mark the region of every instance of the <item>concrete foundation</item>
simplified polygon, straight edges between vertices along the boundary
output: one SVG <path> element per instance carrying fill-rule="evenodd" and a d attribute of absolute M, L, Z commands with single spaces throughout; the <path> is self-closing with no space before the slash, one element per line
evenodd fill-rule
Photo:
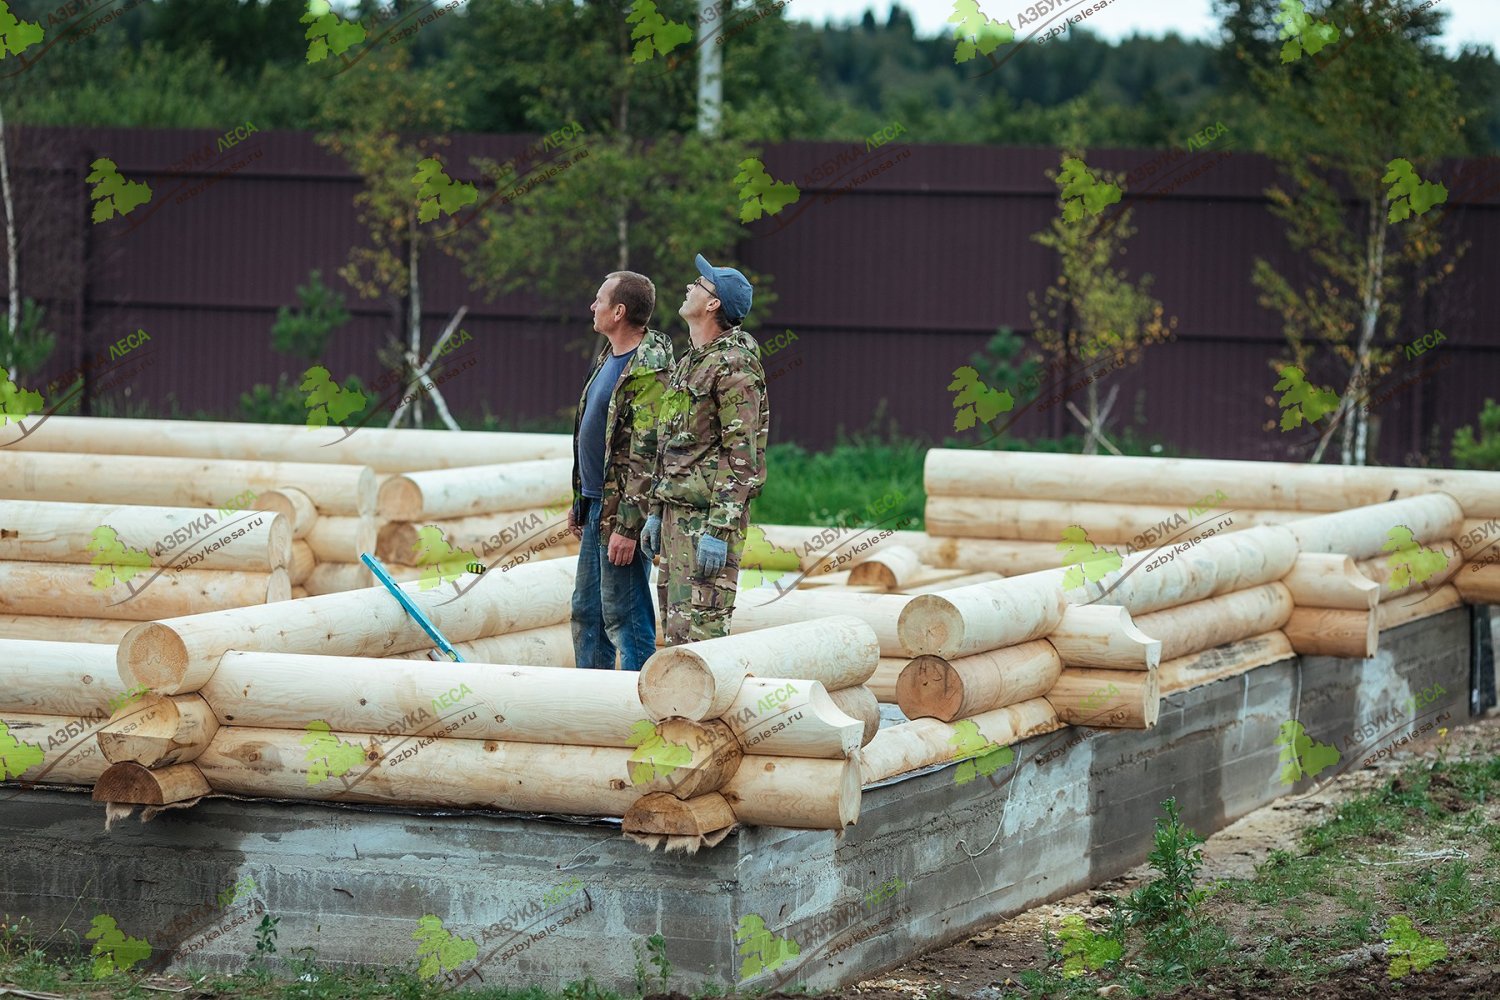
<path fill-rule="evenodd" d="M 79 791 L 23 791 L 0 804 L 0 912 L 30 917 L 41 937 L 66 945 L 103 915 L 152 949 L 134 968 L 239 970 L 254 953 L 254 928 L 264 915 L 278 917 L 278 957 L 315 954 L 318 962 L 416 966 L 463 986 L 558 987 L 586 976 L 620 992 L 634 992 L 635 946 L 656 932 L 665 936 L 676 988 L 691 991 L 707 980 L 726 986 L 828 989 L 859 980 L 973 932 L 1000 917 L 1105 880 L 1145 860 L 1162 800 L 1175 795 L 1186 823 L 1206 835 L 1282 795 L 1304 791 L 1426 724 L 1456 726 L 1471 716 L 1474 610 L 1464 607 L 1382 634 L 1380 655 L 1367 661 L 1296 657 L 1165 699 L 1158 726 L 1150 731 L 1068 729 L 1016 745 L 1014 763 L 960 786 L 953 763 L 865 788 L 860 821 L 840 838 L 828 832 L 748 828 L 696 856 L 654 854 L 620 837 L 618 823 L 217 798 L 104 831 L 104 808 Z M 1340 757 L 1315 776 L 1284 785 L 1279 729 L 1293 719 Z"/>

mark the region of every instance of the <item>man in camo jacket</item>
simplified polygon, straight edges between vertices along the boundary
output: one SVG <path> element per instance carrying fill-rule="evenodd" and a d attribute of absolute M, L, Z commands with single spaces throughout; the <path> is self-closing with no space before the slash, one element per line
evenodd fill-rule
<path fill-rule="evenodd" d="M 656 476 L 650 516 L 641 532 L 641 547 L 650 559 L 658 551 L 665 557 L 657 585 L 667 645 L 727 636 L 736 594 L 740 556 L 746 534 L 750 499 L 759 494 L 765 479 L 765 453 L 769 429 L 769 406 L 758 344 L 740 327 L 752 304 L 752 286 L 738 269 L 713 267 L 700 253 L 695 260 L 701 276 L 689 285 L 679 313 L 688 323 L 693 348 L 675 364 L 660 408 Z"/>

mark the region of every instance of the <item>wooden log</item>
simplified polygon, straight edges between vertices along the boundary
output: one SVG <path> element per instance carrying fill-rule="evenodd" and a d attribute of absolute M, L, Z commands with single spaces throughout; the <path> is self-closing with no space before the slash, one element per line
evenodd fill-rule
<path fill-rule="evenodd" d="M 636 734 L 638 749 L 631 755 L 624 772 L 631 784 L 643 793 L 665 792 L 684 799 L 721 789 L 738 768 L 744 755 L 730 727 L 721 721 L 695 722 L 683 719 L 672 719 L 657 723 L 641 719 Z"/>
<path fill-rule="evenodd" d="M 1356 561 L 1373 559 L 1384 555 L 1384 547 L 1392 541 L 1392 532 L 1401 527 L 1408 529 L 1412 538 L 1423 544 L 1448 540 L 1461 533 L 1465 510 L 1455 498 L 1445 493 L 1431 492 L 1425 495 L 1305 518 L 1288 525 L 1303 552 L 1343 553 L 1352 556 Z M 1381 469 L 1395 474 L 1402 470 Z"/>
<path fill-rule="evenodd" d="M 849 716 L 840 709 L 820 682 L 804 679 L 790 680 L 751 678 L 744 679 L 738 696 L 718 720 L 728 727 L 744 752 L 775 756 L 831 759 L 847 757 L 859 747 L 864 728 L 863 720 Z"/>
<path fill-rule="evenodd" d="M 1472 604 L 1500 604 L 1500 562 L 1477 562 L 1465 564 L 1452 581 L 1465 602 Z M 4 631 L 5 626 L 0 622 L 0 632 Z"/>
<path fill-rule="evenodd" d="M 197 763 L 185 763 L 158 769 L 148 769 L 134 762 L 127 761 L 111 765 L 99 776 L 92 794 L 92 800 L 123 804 L 164 805 L 203 797 L 213 791 Z"/>
<path fill-rule="evenodd" d="M 698 721 L 724 716 L 738 698 L 746 677 L 817 680 L 828 690 L 863 684 L 878 665 L 879 651 L 874 632 L 863 620 L 845 615 L 790 625 L 762 629 L 751 635 L 733 635 L 660 649 L 647 660 L 639 675 L 640 701 L 652 719 L 680 717 Z"/>
<path fill-rule="evenodd" d="M 731 633 L 735 635 L 782 626 L 806 623 L 813 620 L 848 615 L 863 621 L 875 632 L 882 656 L 910 656 L 902 648 L 897 632 L 899 615 L 909 602 L 918 599 L 899 595 L 875 594 L 818 593 L 785 588 L 772 595 L 759 590 L 738 596 L 731 618 Z"/>
<path fill-rule="evenodd" d="M 1122 607 L 1099 604 L 1083 606 L 1071 605 L 1066 609 L 1058 626 L 1047 637 L 1066 666 L 1117 669 L 1152 669 L 1159 664 L 1161 657 L 1161 641 L 1145 633 L 1132 619 L 1128 610 Z"/>
<path fill-rule="evenodd" d="M 1239 640 L 1193 654 L 1168 660 L 1160 665 L 1158 676 L 1160 693 L 1164 695 L 1200 686 L 1221 679 L 1242 674 L 1256 667 L 1285 660 L 1297 655 L 1282 631 L 1277 630 Z"/>
<path fill-rule="evenodd" d="M 1356 565 L 1360 573 L 1378 586 L 1380 602 L 1386 602 L 1413 592 L 1429 592 L 1453 580 L 1463 567 L 1463 554 L 1455 540 L 1437 542 L 1423 548 L 1442 556 L 1444 563 L 1437 567 L 1435 557 L 1431 564 L 1427 564 L 1428 556 L 1406 552 L 1396 552 L 1372 559 L 1359 561 Z M 1423 563 L 1420 567 L 1412 565 L 1419 560 Z M 1417 580 L 1419 572 L 1423 579 Z"/>
<path fill-rule="evenodd" d="M 901 546 L 915 548 L 929 540 L 926 532 L 896 529 L 892 523 L 872 528 L 844 528 L 816 526 L 764 524 L 758 525 L 774 552 L 791 552 L 802 570 L 812 575 L 841 572 L 887 548 Z"/>
<path fill-rule="evenodd" d="M 978 571 L 993 571 L 1008 577 L 1051 569 L 1059 565 L 1060 553 L 1055 542 L 1043 542 L 1009 539 L 1002 540 L 944 537 L 932 537 L 917 550 L 927 565 Z"/>
<path fill-rule="evenodd" d="M 370 588 L 374 584 L 373 575 L 362 562 L 320 562 L 315 564 L 303 584 L 309 595 L 316 596 Z M 395 577 L 395 567 L 386 567 Z"/>
<path fill-rule="evenodd" d="M 571 456 L 571 436 L 558 434 L 401 429 L 359 426 L 359 417 L 349 419 L 352 426 L 311 429 L 298 425 L 67 416 L 53 416 L 41 431 L 24 438 L 10 428 L 0 428 L 0 450 L 38 451 L 124 455 L 169 455 L 186 457 L 283 462 L 315 461 L 369 467 L 379 474 Z"/>
<path fill-rule="evenodd" d="M 1134 541 L 1140 547 L 1150 544 L 1142 536 L 1163 523 L 1169 526 L 1164 535 L 1174 539 L 1173 524 L 1184 539 L 1194 533 L 1192 525 L 1209 526 L 1232 509 L 1232 528 L 1239 529 L 1266 524 L 1281 524 L 1305 516 L 1294 511 L 1248 509 L 1219 504 L 1189 518 L 1189 507 L 1099 502 L 928 495 L 925 522 L 931 536 L 1059 542 L 1069 526 L 1082 526 L 1093 543 L 1120 544 Z"/>
<path fill-rule="evenodd" d="M 630 806 L 622 818 L 622 828 L 625 833 L 705 837 L 735 825 L 735 815 L 721 793 L 712 792 L 686 800 L 664 793 L 651 793 L 643 796 Z"/>
<path fill-rule="evenodd" d="M 898 681 L 897 698 L 902 712 L 910 719 L 929 717 L 949 722 L 1043 696 L 1053 687 L 1063 669 L 1063 663 L 1055 648 L 1045 640 L 1036 640 L 1018 645 L 953 659 L 930 655 L 918 656 L 904 669 Z"/>
<path fill-rule="evenodd" d="M 1055 630 L 1068 603 L 1060 587 L 1038 578 L 1025 576 L 943 592 L 913 597 L 900 614 L 898 632 L 901 646 L 913 655 L 932 654 L 951 659 L 1039 638 Z"/>
<path fill-rule="evenodd" d="M 107 571 L 85 564 L 0 562 L 0 612 L 19 615 L 58 615 L 143 621 L 252 605 L 262 605 L 290 599 L 290 584 L 284 568 L 265 573 L 200 570 L 142 569 L 127 582 L 111 581 L 111 586 L 96 590 L 97 574 Z"/>
<path fill-rule="evenodd" d="M 923 567 L 917 554 L 909 548 L 902 546 L 891 546 L 880 549 L 868 558 L 854 566 L 850 571 L 849 582 L 854 585 L 874 586 L 886 590 L 902 589 L 919 574 Z"/>
<path fill-rule="evenodd" d="M 293 586 L 291 592 L 291 599 L 296 600 L 311 596 L 308 592 L 305 587 L 297 586 Z"/>
<path fill-rule="evenodd" d="M 1482 561 L 1500 550 L 1495 547 L 1500 537 L 1500 517 L 1475 518 L 1466 507 L 1466 516 L 1457 539 L 1466 561 Z"/>
<path fill-rule="evenodd" d="M 564 668 L 574 668 L 576 664 L 570 624 L 560 624 L 451 644 L 469 662 Z M 391 658 L 428 659 L 425 650 L 397 654 Z"/>
<path fill-rule="evenodd" d="M 1150 729 L 1157 723 L 1160 704 L 1158 671 L 1122 671 L 1085 668 L 1070 668 L 1062 671 L 1056 684 L 1045 696 L 1061 721 L 1074 725 L 1115 728 Z"/>
<path fill-rule="evenodd" d="M 719 790 L 734 812 L 736 820 L 741 824 L 795 828 L 841 830 L 858 819 L 861 794 L 861 769 L 856 757 L 839 760 L 806 759 L 752 755 L 745 758 L 729 781 Z"/>
<path fill-rule="evenodd" d="M 191 508 L 0 500 L 0 561 L 89 564 L 98 558 L 99 547 L 117 541 L 150 565 L 215 570 L 267 572 L 287 565 L 291 557 L 291 528 L 289 522 L 270 514 L 238 511 L 220 512 Z M 110 539 L 96 534 L 107 527 L 115 533 Z"/>
<path fill-rule="evenodd" d="M 1469 518 L 1500 517 L 1500 488 L 1495 472 L 1418 468 L 1311 466 L 1303 463 L 1053 454 L 955 449 L 929 449 L 924 466 L 924 484 L 927 495 L 1005 497 L 1069 501 L 1080 496 L 1080 483 L 1086 483 L 1090 495 L 1107 496 L 1116 502 L 1175 505 L 1182 508 L 1222 490 L 1232 505 L 1249 509 L 1339 511 L 1389 500 L 1393 491 L 1403 497 L 1443 490 L 1459 501 Z"/>
<path fill-rule="evenodd" d="M 911 657 L 886 657 L 882 656 L 875 672 L 864 683 L 875 695 L 879 703 L 897 704 L 897 686 L 900 674 L 910 661 Z"/>
<path fill-rule="evenodd" d="M 20 746 L 6 754 L 7 772 L 11 780 L 44 784 L 92 784 L 105 770 L 108 765 L 99 750 L 94 735 L 107 720 L 108 714 L 102 711 L 77 716 L 0 711 L 0 742 L 16 741 Z"/>
<path fill-rule="evenodd" d="M 316 719 L 342 731 L 396 735 L 428 734 L 440 728 L 453 738 L 618 747 L 632 747 L 633 727 L 646 716 L 637 694 L 634 672 L 600 671 L 586 679 L 571 671 L 481 662 L 423 661 L 389 658 L 229 651 L 201 691 L 222 724 L 303 731 Z M 566 720 L 558 718 L 558 705 L 567 705 Z"/>
<path fill-rule="evenodd" d="M 112 647 L 136 624 L 132 621 L 96 618 L 0 614 L 0 636 L 9 639 L 47 640 L 76 643 L 106 644 Z"/>
<path fill-rule="evenodd" d="M 924 573 L 919 575 L 913 584 L 901 588 L 904 594 L 912 596 L 927 593 L 937 593 L 977 584 L 993 582 L 1004 578 L 1001 574 L 992 572 L 969 572 L 964 569 L 934 571 L 933 576 L 939 573 L 951 573 L 956 575 L 930 582 L 920 582 L 930 574 Z"/>
<path fill-rule="evenodd" d="M 377 521 L 372 517 L 350 517 L 320 516 L 308 534 L 306 540 L 319 563 L 359 563 L 361 553 L 377 553 Z"/>
<path fill-rule="evenodd" d="M 0 445 L 0 498 L 37 501 L 126 504 L 216 509 L 248 491 L 257 494 L 290 486 L 305 493 L 321 513 L 345 516 L 374 515 L 377 496 L 374 474 L 365 467 L 330 464 L 328 456 L 308 454 L 302 462 L 255 462 L 236 455 L 214 460 L 122 454 L 30 452 Z M 48 420 L 49 429 L 60 418 L 55 417 Z M 10 429 L 0 427 L 0 440 Z M 34 434 L 21 445 L 37 441 Z"/>
<path fill-rule="evenodd" d="M 302 587 L 318 562 L 310 546 L 304 541 L 296 541 L 292 543 L 290 553 L 291 557 L 287 567 L 289 580 L 293 587 Z"/>
<path fill-rule="evenodd" d="M 1415 594 L 1380 603 L 1373 614 L 1379 630 L 1391 629 L 1418 619 L 1442 613 L 1462 605 L 1465 601 L 1457 588 L 1450 584 L 1436 588 L 1425 597 L 1419 598 Z"/>
<path fill-rule="evenodd" d="M 485 465 L 407 473 L 391 477 L 380 486 L 378 508 L 381 517 L 393 521 L 431 521 L 508 511 L 523 511 L 546 507 L 563 507 L 564 517 L 572 496 L 570 477 L 572 462 L 571 457 Z"/>
<path fill-rule="evenodd" d="M 115 649 L 113 645 L 64 641 L 0 639 L 0 709 L 26 713 L 70 716 L 115 711 L 112 702 L 124 702 L 127 687 L 121 683 L 115 668 Z"/>
<path fill-rule="evenodd" d="M 879 703 L 873 692 L 865 685 L 859 685 L 828 692 L 829 696 L 842 713 L 862 723 L 863 729 L 859 742 L 860 746 L 867 745 L 879 730 L 881 718 Z"/>
<path fill-rule="evenodd" d="M 254 508 L 281 514 L 291 525 L 294 540 L 303 541 L 312 529 L 319 515 L 319 511 L 307 493 L 294 487 L 287 486 L 274 490 L 268 490 L 259 494 L 253 504 Z"/>
<path fill-rule="evenodd" d="M 146 694 L 140 703 L 120 708 L 99 731 L 97 739 L 106 759 L 111 763 L 131 761 L 151 769 L 189 762 L 201 755 L 219 728 L 219 722 L 208 702 L 196 694 L 168 697 Z"/>
<path fill-rule="evenodd" d="M 129 683 L 142 683 L 161 694 L 189 693 L 202 688 L 227 650 L 274 652 L 315 652 L 337 656 L 379 656 L 431 647 L 432 640 L 383 587 L 310 598 L 276 607 L 248 607 L 150 622 L 130 631 L 120 642 L 118 660 L 119 675 Z M 554 560 L 478 577 L 460 596 L 451 585 L 424 590 L 421 582 L 400 585 L 409 598 L 451 643 L 569 621 L 576 564 Z"/>
<path fill-rule="evenodd" d="M 1299 555 L 1293 568 L 1282 581 L 1289 589 L 1297 606 L 1369 611 L 1373 609 L 1381 597 L 1379 584 L 1360 573 L 1352 557 L 1339 553 L 1316 553 L 1306 552 Z"/>
<path fill-rule="evenodd" d="M 1170 660 L 1241 639 L 1283 628 L 1295 608 L 1289 589 L 1281 583 L 1275 582 L 1139 616 L 1135 623 L 1142 632 L 1161 642 L 1161 658 Z"/>
<path fill-rule="evenodd" d="M 1321 655 L 1360 659 L 1374 656 L 1378 649 L 1378 627 L 1377 610 L 1363 611 L 1314 608 L 1295 608 L 1281 629 L 1298 655 Z"/>
<path fill-rule="evenodd" d="M 532 510 L 499 512 L 452 519 L 417 522 L 393 522 L 383 525 L 378 534 L 377 553 L 382 560 L 409 565 L 417 563 L 419 533 L 428 526 L 436 527 L 453 550 L 471 551 L 478 561 L 491 566 L 521 554 L 568 546 L 576 541 L 566 527 L 567 510 L 537 508 Z"/>
<path fill-rule="evenodd" d="M 869 785 L 914 770 L 946 762 L 958 762 L 973 756 L 963 748 L 975 742 L 974 733 L 980 744 L 1005 747 L 1024 739 L 1058 729 L 1062 725 L 1052 707 L 1044 697 L 986 712 L 972 718 L 949 723 L 934 719 L 921 719 L 883 728 L 860 755 L 863 782 Z"/>

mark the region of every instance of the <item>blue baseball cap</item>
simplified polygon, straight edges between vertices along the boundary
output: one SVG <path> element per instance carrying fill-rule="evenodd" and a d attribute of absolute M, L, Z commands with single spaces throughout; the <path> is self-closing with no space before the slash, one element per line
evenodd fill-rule
<path fill-rule="evenodd" d="M 753 289 L 750 283 L 740 271 L 732 268 L 714 268 L 702 254 L 697 254 L 695 261 L 697 268 L 702 276 L 715 284 L 714 296 L 720 298 L 726 318 L 735 323 L 741 322 L 750 312 L 753 295 Z"/>

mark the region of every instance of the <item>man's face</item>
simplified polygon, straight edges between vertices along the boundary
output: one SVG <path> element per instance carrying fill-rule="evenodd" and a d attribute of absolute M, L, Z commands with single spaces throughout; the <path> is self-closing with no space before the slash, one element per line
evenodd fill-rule
<path fill-rule="evenodd" d="M 605 281 L 596 292 L 596 296 L 590 308 L 594 319 L 594 329 L 600 333 L 604 333 L 613 328 L 614 322 L 613 313 L 615 309 L 613 302 L 615 287 L 620 279 L 612 278 Z"/>
<path fill-rule="evenodd" d="M 685 298 L 679 309 L 679 315 L 689 322 L 706 317 L 709 311 L 709 304 L 718 302 L 713 283 L 700 275 L 687 286 Z"/>

